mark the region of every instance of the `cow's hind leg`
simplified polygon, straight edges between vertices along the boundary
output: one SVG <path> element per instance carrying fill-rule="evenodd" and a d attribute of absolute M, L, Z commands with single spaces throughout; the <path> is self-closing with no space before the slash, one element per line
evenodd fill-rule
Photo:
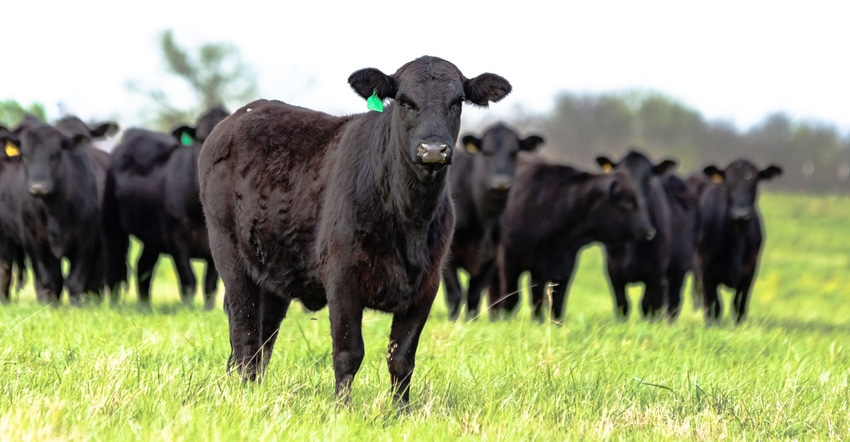
<path fill-rule="evenodd" d="M 212 259 L 208 259 L 206 265 L 204 280 L 204 310 L 212 310 L 215 305 L 215 298 L 217 289 L 217 285 L 219 276 Z"/>
<path fill-rule="evenodd" d="M 187 251 L 187 246 L 177 246 L 181 250 L 173 256 L 174 262 L 180 285 L 181 296 L 181 300 L 184 305 L 191 307 L 193 306 L 194 297 L 197 290 L 197 280 L 191 265 L 191 260 Z"/>
<path fill-rule="evenodd" d="M 226 284 L 227 290 L 226 298 L 229 323 L 230 339 L 232 353 L 228 362 L 228 371 L 236 370 L 245 381 L 252 382 L 261 380 L 264 371 L 268 364 L 281 323 L 286 314 L 289 304 L 289 300 L 260 288 L 249 279 L 246 274 Z"/>

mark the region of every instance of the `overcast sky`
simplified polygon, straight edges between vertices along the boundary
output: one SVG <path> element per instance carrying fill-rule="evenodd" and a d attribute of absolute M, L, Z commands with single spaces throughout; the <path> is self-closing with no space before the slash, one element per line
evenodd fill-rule
<path fill-rule="evenodd" d="M 485 111 L 466 107 L 463 118 L 475 120 L 507 116 L 517 108 L 536 113 L 549 111 L 558 92 L 599 93 L 640 89 L 660 92 L 702 113 L 709 120 L 729 120 L 743 131 L 773 112 L 782 111 L 794 119 L 835 124 L 843 134 L 850 134 L 850 2 L 797 1 L 585 1 L 577 2 L 524 0 L 519 2 L 444 0 L 422 1 L 357 1 L 243 2 L 187 1 L 104 2 L 85 0 L 46 2 L 17 0 L 3 7 L 4 68 L 0 71 L 0 99 L 14 99 L 25 105 L 35 102 L 45 103 L 50 119 L 58 116 L 57 102 L 85 120 L 117 118 L 122 126 L 138 125 L 146 97 L 127 91 L 130 80 L 152 88 L 167 80 L 157 42 L 158 32 L 172 28 L 177 44 L 192 48 L 204 42 L 231 42 L 240 49 L 243 61 L 255 69 L 261 96 L 337 114 L 365 111 L 365 102 L 351 91 L 345 80 L 351 72 L 364 67 L 376 67 L 390 74 L 404 63 L 423 55 L 434 55 L 455 63 L 468 78 L 486 72 L 498 73 L 512 82 L 514 93 Z M 176 101 L 189 99 L 175 92 Z"/>

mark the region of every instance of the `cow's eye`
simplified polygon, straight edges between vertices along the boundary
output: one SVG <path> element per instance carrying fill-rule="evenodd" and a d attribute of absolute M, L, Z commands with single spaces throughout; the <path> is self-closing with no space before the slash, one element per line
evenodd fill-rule
<path fill-rule="evenodd" d="M 407 97 L 403 95 L 400 95 L 397 100 L 400 106 L 404 107 L 408 109 L 414 110 L 418 109 L 414 102 Z"/>

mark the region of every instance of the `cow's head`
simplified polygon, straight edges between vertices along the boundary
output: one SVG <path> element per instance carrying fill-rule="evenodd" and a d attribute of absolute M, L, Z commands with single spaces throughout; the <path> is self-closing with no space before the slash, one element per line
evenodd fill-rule
<path fill-rule="evenodd" d="M 30 194 L 39 198 L 50 198 L 56 190 L 56 179 L 63 173 L 62 164 L 63 158 L 67 153 L 85 146 L 90 146 L 91 140 L 87 135 L 79 134 L 68 137 L 64 136 L 59 130 L 45 123 L 25 124 L 17 131 L 17 139 L 27 181 L 27 188 Z"/>
<path fill-rule="evenodd" d="M 780 167 L 773 165 L 761 170 L 747 160 L 737 160 L 728 165 L 723 171 L 714 165 L 710 165 L 704 168 L 703 172 L 714 182 L 724 186 L 727 203 L 727 217 L 734 222 L 748 222 L 755 212 L 755 203 L 757 196 L 758 181 L 771 179 L 776 176 L 781 175 L 782 171 Z"/>
<path fill-rule="evenodd" d="M 627 241 L 648 241 L 654 238 L 656 231 L 651 222 L 646 205 L 640 203 L 641 197 L 637 184 L 628 170 L 615 170 L 603 176 L 595 182 L 594 192 L 596 197 L 595 208 L 593 218 L 599 240 L 607 244 L 612 244 Z"/>
<path fill-rule="evenodd" d="M 516 168 L 518 152 L 533 152 L 544 142 L 543 138 L 537 135 L 520 138 L 514 130 L 500 123 L 488 128 L 479 139 L 473 135 L 466 135 L 461 138 L 465 151 L 478 157 L 474 171 L 464 171 L 460 173 L 473 173 L 482 179 L 476 180 L 484 186 L 483 190 L 491 194 L 506 195 L 513 183 Z"/>
<path fill-rule="evenodd" d="M 113 135 L 118 132 L 119 128 L 118 124 L 113 122 L 102 122 L 88 125 L 75 116 L 66 116 L 55 122 L 54 126 L 58 130 L 66 137 L 72 137 L 76 135 L 84 135 L 92 139 L 98 139 Z"/>
<path fill-rule="evenodd" d="M 656 177 L 663 175 L 677 165 L 676 161 L 668 159 L 664 160 L 657 164 L 653 164 L 651 160 L 644 154 L 632 148 L 619 162 L 615 162 L 604 156 L 600 156 L 596 158 L 597 164 L 607 173 L 618 170 L 627 172 L 636 188 L 635 203 L 641 212 L 648 210 L 652 184 L 652 180 Z M 642 236 L 635 237 L 639 240 L 651 240 L 654 236 L 655 229 L 652 229 L 652 235 Z"/>
<path fill-rule="evenodd" d="M 627 169 L 633 178 L 639 189 L 643 199 L 648 199 L 650 194 L 652 179 L 663 175 L 677 166 L 676 160 L 667 159 L 655 164 L 643 153 L 633 148 L 617 163 L 605 156 L 600 156 L 595 159 L 602 170 L 607 172 L 619 169 Z"/>
<path fill-rule="evenodd" d="M 229 113 L 221 106 L 215 106 L 210 108 L 198 117 L 194 126 L 184 125 L 179 126 L 172 130 L 172 135 L 179 141 L 181 145 L 194 145 L 201 146 L 209 136 L 218 123 L 228 117 Z"/>
<path fill-rule="evenodd" d="M 438 171 L 451 162 L 452 150 L 459 132 L 462 103 L 467 102 L 481 106 L 501 100 L 511 91 L 511 86 L 507 80 L 495 74 L 485 73 L 468 80 L 453 63 L 437 58 L 425 56 L 405 64 L 392 75 L 387 75 L 375 68 L 367 68 L 356 71 L 348 79 L 349 84 L 362 98 L 368 98 L 374 94 L 381 100 L 389 98 L 395 100 L 390 109 L 392 144 L 401 144 L 406 150 L 419 180 L 425 183 L 433 181 Z"/>

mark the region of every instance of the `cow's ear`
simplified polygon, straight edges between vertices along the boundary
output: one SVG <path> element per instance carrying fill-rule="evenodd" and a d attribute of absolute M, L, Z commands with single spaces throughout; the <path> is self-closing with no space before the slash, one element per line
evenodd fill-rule
<path fill-rule="evenodd" d="M 484 73 L 474 78 L 465 80 L 463 87 L 466 101 L 485 107 L 491 102 L 498 102 L 511 92 L 512 87 L 506 79 L 498 75 L 490 73 Z"/>
<path fill-rule="evenodd" d="M 111 122 L 102 122 L 90 129 L 91 136 L 94 138 L 100 138 L 113 135 L 118 132 L 119 127 L 117 123 Z"/>
<path fill-rule="evenodd" d="M 386 98 L 394 98 L 397 92 L 397 85 L 394 78 L 375 68 L 364 68 L 353 73 L 349 76 L 348 81 L 353 90 L 364 99 L 367 99 L 375 93 L 382 100 Z"/>
<path fill-rule="evenodd" d="M 703 169 L 703 173 L 710 178 L 712 182 L 716 183 L 720 183 L 724 182 L 725 178 L 725 173 L 713 165 L 709 165 L 711 166 L 707 166 Z"/>
<path fill-rule="evenodd" d="M 758 176 L 760 180 L 769 180 L 777 176 L 781 175 L 783 171 L 780 167 L 774 165 L 770 165 L 770 166 L 763 170 L 759 172 Z"/>
<path fill-rule="evenodd" d="M 608 199 L 612 199 L 616 197 L 623 187 L 617 174 L 613 174 L 609 183 L 607 183 L 607 195 Z"/>
<path fill-rule="evenodd" d="M 196 132 L 195 128 L 187 125 L 183 125 L 178 127 L 172 131 L 172 135 L 178 140 L 181 145 L 190 146 L 195 142 L 196 138 L 195 134 Z"/>
<path fill-rule="evenodd" d="M 76 134 L 71 137 L 63 142 L 63 147 L 69 150 L 75 150 L 80 148 L 91 143 L 91 139 L 88 135 L 82 134 Z"/>
<path fill-rule="evenodd" d="M 597 163 L 603 171 L 603 172 L 608 173 L 616 167 L 616 163 L 604 156 L 600 156 L 595 159 Z"/>
<path fill-rule="evenodd" d="M 653 166 L 652 170 L 653 174 L 658 175 L 662 175 L 676 168 L 678 164 L 675 160 L 666 159 L 661 162 Z"/>
<path fill-rule="evenodd" d="M 544 139 L 537 135 L 531 135 L 520 141 L 520 150 L 528 152 L 534 152 L 538 147 L 544 143 Z"/>
<path fill-rule="evenodd" d="M 462 143 L 466 152 L 472 154 L 476 154 L 480 152 L 481 140 L 473 135 L 465 135 L 462 139 Z"/>
<path fill-rule="evenodd" d="M 20 157 L 20 143 L 18 139 L 10 136 L 4 136 L 0 138 L 0 145 L 4 146 L 3 153 L 3 159 Z"/>

